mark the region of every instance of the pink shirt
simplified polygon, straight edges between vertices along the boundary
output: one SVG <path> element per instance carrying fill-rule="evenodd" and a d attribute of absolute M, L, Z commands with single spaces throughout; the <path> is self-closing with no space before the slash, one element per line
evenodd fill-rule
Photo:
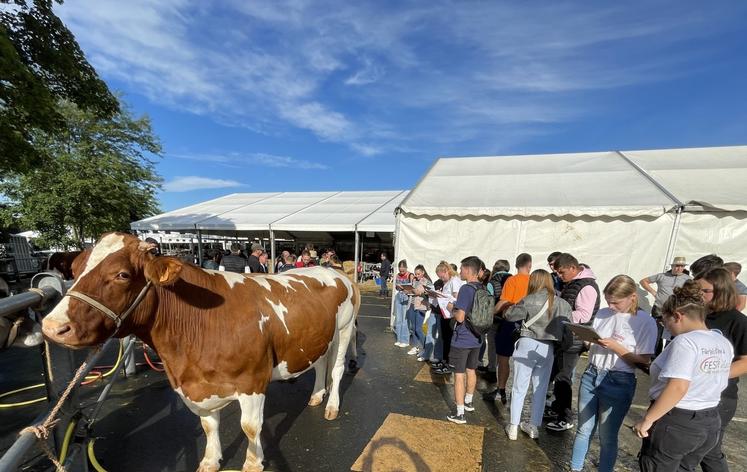
<path fill-rule="evenodd" d="M 573 323 L 585 323 L 590 320 L 596 303 L 597 293 L 593 286 L 585 286 L 579 293 L 576 299 L 575 308 L 572 312 L 571 317 Z M 574 279 L 589 278 L 596 278 L 592 270 L 584 268 Z"/>

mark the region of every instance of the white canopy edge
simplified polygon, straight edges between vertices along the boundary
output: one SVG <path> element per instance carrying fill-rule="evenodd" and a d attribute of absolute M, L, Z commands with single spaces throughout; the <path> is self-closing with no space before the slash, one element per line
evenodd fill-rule
<path fill-rule="evenodd" d="M 720 147 L 534 155 L 438 158 L 400 205 L 400 210 L 411 215 L 457 217 L 547 217 L 580 216 L 603 217 L 656 217 L 680 208 L 687 212 L 691 205 L 700 205 L 712 211 L 747 211 L 747 186 L 738 184 L 747 180 L 747 146 Z M 452 188 L 481 189 L 477 194 L 468 191 L 462 199 L 452 193 L 446 198 L 441 198 L 443 186 Z"/>

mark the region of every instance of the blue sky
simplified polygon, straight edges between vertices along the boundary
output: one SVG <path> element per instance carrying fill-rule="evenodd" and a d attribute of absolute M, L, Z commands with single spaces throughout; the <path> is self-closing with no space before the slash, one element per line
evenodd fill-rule
<path fill-rule="evenodd" d="M 89 60 L 113 90 L 120 91 L 135 113 L 149 115 L 165 149 L 157 169 L 166 181 L 158 200 L 165 211 L 235 192 L 404 189 L 413 187 L 437 156 L 496 155 L 747 144 L 747 54 L 747 3 L 739 1 L 546 2 L 394 1 L 319 2 L 294 0 L 189 2 L 185 0 L 69 0 L 55 9 L 77 38 Z"/>

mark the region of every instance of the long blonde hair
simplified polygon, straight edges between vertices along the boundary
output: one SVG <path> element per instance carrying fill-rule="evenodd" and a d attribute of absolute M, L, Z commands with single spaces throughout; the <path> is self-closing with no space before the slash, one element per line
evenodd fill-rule
<path fill-rule="evenodd" d="M 553 281 L 552 277 L 549 272 L 543 269 L 536 269 L 530 274 L 528 289 L 528 294 L 530 294 L 544 291 L 547 293 L 548 305 L 548 318 L 552 318 L 553 308 L 555 293 Z"/>
<path fill-rule="evenodd" d="M 633 302 L 628 312 L 635 315 L 639 309 L 639 301 L 637 291 L 637 285 L 632 278 L 624 274 L 620 274 L 612 278 L 605 287 L 603 291 L 604 295 L 614 298 L 624 298 L 633 296 Z"/>
<path fill-rule="evenodd" d="M 442 260 L 436 267 L 436 273 L 442 272 L 446 272 L 449 274 L 449 278 L 456 276 L 456 273 L 451 265 L 447 262 Z"/>

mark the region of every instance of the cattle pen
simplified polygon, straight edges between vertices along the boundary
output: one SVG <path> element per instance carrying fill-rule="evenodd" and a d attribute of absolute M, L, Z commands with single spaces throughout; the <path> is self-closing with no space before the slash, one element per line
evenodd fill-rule
<path fill-rule="evenodd" d="M 574 436 L 567 434 L 543 434 L 540 439 L 509 442 L 501 431 L 508 411 L 499 404 L 476 401 L 477 410 L 464 428 L 445 421 L 453 394 L 450 383 L 430 374 L 426 366 L 393 347 L 392 335 L 386 332 L 389 322 L 387 301 L 365 294 L 359 316 L 359 371 L 347 373 L 343 378 L 340 417 L 334 422 L 325 421 L 323 409 L 305 406 L 314 383 L 313 373 L 304 374 L 293 382 L 273 382 L 268 390 L 262 439 L 265 445 L 265 469 L 271 471 L 336 471 L 391 470 L 416 471 L 467 470 L 481 471 L 562 470 Z M 112 385 L 108 400 L 100 404 L 93 434 L 97 466 L 106 471 L 195 471 L 206 444 L 198 419 L 183 406 L 164 375 L 140 364 L 137 375 L 127 375 Z M 42 375 L 43 365 L 37 349 L 12 348 L 0 354 L 0 393 L 34 383 Z M 52 404 L 39 403 L 18 408 L 0 409 L 0 454 L 7 454 L 19 431 L 43 415 Z M 726 448 L 732 471 L 746 471 L 747 458 L 740 442 L 747 432 L 747 406 L 742 402 L 727 436 Z M 246 438 L 236 422 L 225 421 L 221 436 L 224 446 L 222 471 L 241 469 Z M 620 439 L 620 458 L 617 471 L 637 471 L 636 456 L 640 442 L 624 427 Z M 29 450 L 19 466 L 3 470 L 52 471 L 44 454 L 35 445 L 32 436 Z M 104 382 L 98 381 L 80 390 L 83 418 L 92 413 Z M 642 415 L 647 385 L 641 378 L 642 387 L 624 424 L 629 425 Z M 79 442 L 86 431 L 78 431 L 74 443 L 81 445 L 70 451 L 85 462 L 80 470 L 98 470 L 87 462 L 87 447 Z M 113 363 L 117 356 L 116 344 L 103 351 L 102 363 Z M 224 419 L 238 418 L 239 408 L 234 404 L 223 411 Z M 138 365 L 145 359 L 139 348 L 134 348 Z M 40 297 L 36 292 L 23 295 L 37 303 Z M 477 389 L 484 391 L 490 388 L 481 379 Z M 453 467 L 455 457 L 463 467 Z"/>

